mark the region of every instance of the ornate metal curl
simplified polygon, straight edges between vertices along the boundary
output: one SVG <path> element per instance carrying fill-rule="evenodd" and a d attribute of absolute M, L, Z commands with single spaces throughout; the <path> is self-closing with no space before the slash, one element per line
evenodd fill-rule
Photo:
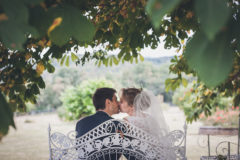
<path fill-rule="evenodd" d="M 228 151 L 228 147 L 230 146 L 225 147 L 221 146 L 225 144 L 229 145 L 227 144 L 233 145 L 237 147 L 238 144 L 236 143 L 231 142 L 227 141 L 223 141 L 219 143 L 218 143 L 216 147 L 216 153 L 217 157 L 219 155 L 227 155 Z M 218 152 L 220 151 L 218 150 L 222 150 L 222 154 Z M 227 153 L 225 153 L 226 150 Z"/>

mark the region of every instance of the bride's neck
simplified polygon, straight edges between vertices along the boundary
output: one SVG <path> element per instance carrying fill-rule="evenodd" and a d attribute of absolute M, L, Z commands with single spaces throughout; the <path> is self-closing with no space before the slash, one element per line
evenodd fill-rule
<path fill-rule="evenodd" d="M 130 112 L 129 115 L 130 116 L 137 116 L 136 112 L 134 110 Z"/>
<path fill-rule="evenodd" d="M 130 111 L 129 111 L 128 115 L 131 116 L 136 116 L 136 113 L 132 110 Z"/>

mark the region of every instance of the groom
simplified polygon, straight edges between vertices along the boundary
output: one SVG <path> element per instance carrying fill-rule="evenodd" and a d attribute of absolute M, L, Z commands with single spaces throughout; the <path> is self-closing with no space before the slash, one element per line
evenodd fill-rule
<path fill-rule="evenodd" d="M 112 88 L 98 88 L 95 92 L 92 99 L 94 105 L 97 112 L 94 114 L 90 116 L 88 116 L 78 121 L 76 127 L 77 134 L 77 138 L 82 136 L 88 132 L 102 123 L 108 120 L 113 119 L 111 116 L 115 114 L 119 113 L 120 108 L 120 104 L 117 100 L 116 94 L 116 90 Z M 110 155 L 110 157 L 106 155 L 98 160 L 100 160 L 104 159 L 105 160 L 120 159 L 118 158 L 122 155 L 119 153 L 115 153 Z M 132 154 L 129 160 L 136 159 Z M 129 157 L 128 153 L 123 155 Z"/>
<path fill-rule="evenodd" d="M 76 126 L 77 136 L 76 135 L 77 138 L 83 135 L 97 126 L 102 123 L 108 120 L 112 119 L 111 115 L 119 113 L 119 103 L 117 100 L 116 94 L 116 90 L 112 88 L 98 88 L 95 92 L 92 99 L 93 101 L 93 103 L 97 112 L 94 114 L 90 116 L 84 118 L 78 121 Z"/>

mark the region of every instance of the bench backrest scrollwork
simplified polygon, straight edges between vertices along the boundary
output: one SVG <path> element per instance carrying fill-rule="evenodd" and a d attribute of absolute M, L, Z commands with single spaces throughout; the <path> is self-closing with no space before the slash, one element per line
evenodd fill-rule
<path fill-rule="evenodd" d="M 79 160 L 92 159 L 90 160 L 99 159 L 106 159 L 108 156 L 110 160 L 114 155 L 118 159 L 119 157 L 124 156 L 128 159 L 138 159 L 155 160 L 159 160 L 163 159 L 165 160 L 186 159 L 186 125 L 184 131 L 178 130 L 173 131 L 163 137 L 156 137 L 133 125 L 123 121 L 112 119 L 101 124 L 84 135 L 82 137 L 76 138 L 76 132 L 71 132 L 67 135 L 57 132 L 51 133 L 51 129 L 49 126 L 49 138 L 50 156 L 50 160 Z"/>

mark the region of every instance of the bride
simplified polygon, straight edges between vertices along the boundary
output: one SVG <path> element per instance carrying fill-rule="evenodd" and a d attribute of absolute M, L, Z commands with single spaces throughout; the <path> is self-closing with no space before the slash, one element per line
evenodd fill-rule
<path fill-rule="evenodd" d="M 122 88 L 120 94 L 120 111 L 128 114 L 129 116 L 123 119 L 134 125 L 142 129 L 148 133 L 155 136 L 160 137 L 166 136 L 169 131 L 169 129 L 165 121 L 161 108 L 160 103 L 157 98 L 154 94 L 150 92 L 144 91 L 142 89 L 132 88 Z"/>

